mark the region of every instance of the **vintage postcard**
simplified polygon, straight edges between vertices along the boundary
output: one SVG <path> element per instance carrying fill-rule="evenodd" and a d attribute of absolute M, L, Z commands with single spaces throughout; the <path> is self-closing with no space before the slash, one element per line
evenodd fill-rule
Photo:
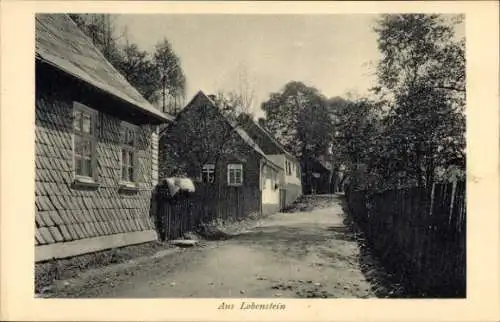
<path fill-rule="evenodd" d="M 2 2 L 2 303 L 2 320 L 193 320 L 376 321 L 397 320 L 498 321 L 498 254 L 498 128 L 498 3 L 491 1 L 465 2 L 133 2 Z"/>

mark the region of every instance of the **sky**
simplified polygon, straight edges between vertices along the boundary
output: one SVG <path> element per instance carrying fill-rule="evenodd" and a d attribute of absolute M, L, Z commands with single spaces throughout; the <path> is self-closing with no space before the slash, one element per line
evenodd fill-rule
<path fill-rule="evenodd" d="M 260 104 L 268 98 L 271 92 L 279 92 L 288 81 L 302 81 L 307 85 L 315 87 L 328 97 L 343 96 L 350 92 L 362 95 L 374 84 L 374 68 L 369 66 L 379 58 L 376 39 L 376 34 L 372 31 L 376 15 L 254 15 L 206 14 L 136 15 L 116 15 L 114 19 L 117 31 L 122 31 L 126 28 L 129 42 L 136 43 L 142 50 L 153 51 L 155 44 L 164 38 L 168 39 L 176 53 L 180 58 L 182 67 L 187 79 L 187 101 L 201 89 L 208 94 L 215 93 L 219 90 L 229 91 L 235 88 L 238 82 L 238 74 L 245 73 L 255 93 L 254 115 L 261 116 Z"/>

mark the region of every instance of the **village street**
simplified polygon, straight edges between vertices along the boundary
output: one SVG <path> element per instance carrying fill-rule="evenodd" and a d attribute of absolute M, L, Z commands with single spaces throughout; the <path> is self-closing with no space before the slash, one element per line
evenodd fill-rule
<path fill-rule="evenodd" d="M 323 297 L 333 298 L 350 297 L 363 298 L 375 296 L 361 269 L 359 246 L 346 226 L 340 196 L 311 197 L 320 205 L 311 210 L 301 211 L 300 207 L 296 212 L 275 214 L 260 221 L 258 225 L 224 241 L 206 241 L 192 248 L 172 249 L 152 257 L 85 272 L 75 279 L 58 281 L 52 295 L 59 297 L 110 297 L 129 298 L 164 297 L 201 297 L 236 298 L 247 297 L 260 298 L 283 297 L 287 298 Z"/>

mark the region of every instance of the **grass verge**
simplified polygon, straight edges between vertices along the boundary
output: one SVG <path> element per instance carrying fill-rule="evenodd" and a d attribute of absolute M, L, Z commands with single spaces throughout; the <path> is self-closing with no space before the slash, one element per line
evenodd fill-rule
<path fill-rule="evenodd" d="M 135 258 L 152 255 L 161 250 L 173 247 L 166 242 L 154 241 L 140 244 L 105 250 L 97 252 L 85 254 L 65 259 L 55 259 L 35 264 L 35 293 L 43 293 L 47 291 L 53 283 L 57 280 L 67 279 L 76 277 L 82 272 L 89 269 L 102 267 L 113 264 L 121 263 Z"/>

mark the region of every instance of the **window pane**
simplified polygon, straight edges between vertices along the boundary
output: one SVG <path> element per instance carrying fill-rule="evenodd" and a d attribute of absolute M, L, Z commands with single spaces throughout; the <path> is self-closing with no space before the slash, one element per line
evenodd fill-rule
<path fill-rule="evenodd" d="M 132 168 L 134 165 L 134 153 L 131 151 L 129 151 L 129 155 L 128 162 L 129 160 L 129 164 Z"/>
<path fill-rule="evenodd" d="M 125 167 L 127 167 L 129 163 L 128 162 L 128 155 L 127 151 L 122 149 L 122 168 Z"/>
<path fill-rule="evenodd" d="M 73 116 L 74 114 L 73 128 L 77 131 L 81 131 L 81 112 L 79 111 L 74 111 Z"/>
<path fill-rule="evenodd" d="M 82 155 L 86 157 L 91 157 L 91 142 L 88 140 L 82 140 L 81 144 L 82 148 Z"/>
<path fill-rule="evenodd" d="M 229 182 L 230 184 L 234 184 L 235 182 L 235 175 L 234 170 L 230 169 L 229 172 Z"/>
<path fill-rule="evenodd" d="M 88 114 L 83 114 L 82 125 L 82 132 L 87 133 L 91 133 L 91 116 Z"/>
<path fill-rule="evenodd" d="M 126 167 L 122 166 L 121 171 L 121 178 L 122 180 L 126 180 L 128 175 L 127 172 L 128 167 Z"/>
<path fill-rule="evenodd" d="M 133 182 L 134 180 L 134 169 L 133 167 L 129 167 L 129 176 L 128 181 Z"/>
<path fill-rule="evenodd" d="M 75 135 L 74 138 L 74 151 L 75 155 L 81 155 L 82 153 L 81 139 L 78 135 Z"/>
<path fill-rule="evenodd" d="M 134 144 L 134 131 L 130 129 L 128 129 L 128 137 L 127 144 L 131 146 L 135 145 Z"/>
<path fill-rule="evenodd" d="M 75 171 L 76 175 L 82 175 L 82 160 L 80 156 L 75 155 Z"/>
<path fill-rule="evenodd" d="M 87 163 L 84 157 L 82 157 L 81 162 L 82 162 L 82 166 L 81 175 L 83 176 L 87 176 L 88 174 Z"/>
<path fill-rule="evenodd" d="M 127 142 L 127 134 L 128 132 L 126 128 L 122 127 L 121 130 L 121 143 L 124 144 Z"/>
<path fill-rule="evenodd" d="M 85 162 L 85 167 L 84 167 L 86 170 L 87 171 L 85 175 L 89 177 L 92 177 L 93 171 L 92 166 L 92 162 L 91 158 L 86 158 L 84 162 Z"/>

